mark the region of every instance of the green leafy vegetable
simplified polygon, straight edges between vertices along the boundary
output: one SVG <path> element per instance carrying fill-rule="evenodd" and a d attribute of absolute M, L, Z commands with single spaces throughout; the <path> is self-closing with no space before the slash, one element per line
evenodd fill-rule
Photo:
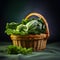
<path fill-rule="evenodd" d="M 9 45 L 11 46 L 8 46 L 7 51 L 8 54 L 22 54 L 27 55 L 28 54 L 32 54 L 32 48 L 28 48 L 18 47 L 13 45 Z"/>
<path fill-rule="evenodd" d="M 32 19 L 24 20 L 24 18 L 20 24 L 18 23 L 13 22 L 9 23 L 6 24 L 6 28 L 5 33 L 7 33 L 7 35 L 15 34 L 18 35 L 22 35 L 35 34 L 45 33 L 46 31 L 46 27 L 42 18 L 41 19 L 40 18 L 36 19 Z"/>
<path fill-rule="evenodd" d="M 16 31 L 26 31 L 27 27 L 25 25 L 21 24 L 17 26 Z"/>
<path fill-rule="evenodd" d="M 31 20 L 27 19 L 28 20 L 23 19 L 22 20 L 21 24 L 27 25 L 26 24 Z"/>
<path fill-rule="evenodd" d="M 37 21 L 41 23 L 44 24 L 44 22 L 42 18 L 40 19 L 41 18 L 36 19 L 39 20 Z"/>
<path fill-rule="evenodd" d="M 19 50 L 17 46 L 10 45 L 9 47 L 8 45 L 7 52 L 9 54 L 18 54 L 19 53 L 18 49 Z"/>
<path fill-rule="evenodd" d="M 12 34 L 14 30 L 10 29 L 8 29 L 4 32 L 8 34 L 6 35 L 8 35 Z"/>
<path fill-rule="evenodd" d="M 37 25 L 38 21 L 37 20 L 33 20 L 31 21 L 26 24 L 28 30 L 29 29 L 31 28 L 29 27 L 33 28 Z"/>
<path fill-rule="evenodd" d="M 45 29 L 44 31 L 43 24 L 41 23 L 37 20 L 33 20 L 29 22 L 26 24 L 26 25 L 28 29 L 28 33 L 31 34 L 37 34 L 44 33 Z"/>
<path fill-rule="evenodd" d="M 7 22 L 6 27 L 5 33 L 8 35 L 10 35 L 14 33 L 16 28 L 19 24 L 20 23 L 10 22 L 12 23 L 8 23 Z"/>
<path fill-rule="evenodd" d="M 16 28 L 19 24 L 20 23 L 10 22 L 12 23 L 7 23 L 6 25 L 6 29 L 9 29 L 7 28 L 12 29 L 16 29 Z"/>
<path fill-rule="evenodd" d="M 24 35 L 28 34 L 26 25 L 21 24 L 17 26 L 16 31 L 20 32 L 20 35 Z"/>

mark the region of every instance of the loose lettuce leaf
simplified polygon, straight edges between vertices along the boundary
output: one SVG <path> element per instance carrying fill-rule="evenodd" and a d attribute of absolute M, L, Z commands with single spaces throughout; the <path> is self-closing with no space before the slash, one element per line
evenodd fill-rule
<path fill-rule="evenodd" d="M 7 23 L 6 25 L 6 29 L 16 29 L 16 28 L 19 24 L 20 23 L 12 22 L 11 23 Z"/>
<path fill-rule="evenodd" d="M 24 48 L 20 46 L 20 47 L 12 45 L 9 45 L 7 48 L 7 53 L 10 54 L 24 54 L 22 55 L 32 54 L 32 50 L 33 52 L 32 48 Z"/>
<path fill-rule="evenodd" d="M 22 32 L 20 31 L 26 31 L 27 28 L 26 25 L 21 24 L 17 26 L 16 31 Z"/>
<path fill-rule="evenodd" d="M 11 29 L 6 29 L 5 32 L 7 35 L 11 35 L 13 32 L 13 30 Z"/>
<path fill-rule="evenodd" d="M 6 27 L 5 33 L 8 35 L 10 35 L 14 33 L 16 28 L 19 24 L 20 23 L 10 22 L 12 23 L 8 23 L 7 22 Z"/>
<path fill-rule="evenodd" d="M 21 24 L 27 25 L 26 24 L 31 20 L 27 19 L 28 20 L 23 19 L 22 20 Z"/>
<path fill-rule="evenodd" d="M 21 24 L 17 26 L 16 31 L 21 33 L 19 34 L 21 35 L 27 35 L 28 33 L 26 25 Z"/>
<path fill-rule="evenodd" d="M 42 18 L 38 18 L 37 21 L 43 24 L 44 24 L 44 22 Z"/>

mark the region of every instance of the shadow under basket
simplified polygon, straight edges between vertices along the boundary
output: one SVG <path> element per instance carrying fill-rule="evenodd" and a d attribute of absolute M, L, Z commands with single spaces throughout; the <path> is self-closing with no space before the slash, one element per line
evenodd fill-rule
<path fill-rule="evenodd" d="M 25 19 L 27 20 L 30 16 L 34 15 L 40 17 L 38 18 L 42 18 L 46 26 L 46 33 L 45 34 L 43 33 L 39 35 L 38 34 L 34 35 L 23 35 L 25 36 L 17 35 L 10 35 L 10 37 L 13 43 L 13 45 L 20 46 L 28 48 L 32 47 L 33 49 L 33 51 L 37 51 L 45 49 L 46 47 L 47 40 L 49 36 L 49 32 L 48 25 L 46 20 L 41 14 L 37 13 L 30 13 Z"/>

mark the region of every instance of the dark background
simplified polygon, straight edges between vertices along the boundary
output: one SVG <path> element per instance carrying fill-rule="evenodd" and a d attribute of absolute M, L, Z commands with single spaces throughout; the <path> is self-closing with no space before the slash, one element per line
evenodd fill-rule
<path fill-rule="evenodd" d="M 52 0 L 21 0 L 23 1 L 19 0 L 0 0 L 0 42 L 7 42 L 5 41 L 10 42 L 11 41 L 9 37 L 10 36 L 8 36 L 4 33 L 5 29 L 5 26 L 7 22 L 13 22 L 11 21 L 19 22 L 24 18 L 25 18 L 26 15 L 31 12 L 37 12 L 43 15 L 46 19 L 48 23 L 50 32 L 50 36 L 48 40 L 48 43 L 55 42 L 59 42 L 60 40 L 60 15 L 59 17 L 60 13 L 60 2 L 59 4 L 60 1 L 58 0 L 55 1 L 55 0 L 50 1 Z"/>

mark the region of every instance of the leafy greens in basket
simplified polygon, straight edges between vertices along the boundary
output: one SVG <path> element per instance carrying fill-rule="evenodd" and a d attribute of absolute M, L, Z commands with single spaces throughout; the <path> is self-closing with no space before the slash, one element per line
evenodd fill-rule
<path fill-rule="evenodd" d="M 46 27 L 43 21 L 41 20 L 43 19 L 35 19 L 25 20 L 23 19 L 21 23 L 18 23 L 14 22 L 8 23 L 6 24 L 6 28 L 5 33 L 7 33 L 7 35 L 15 34 L 18 35 L 22 35 L 35 34 L 45 33 L 46 29 Z"/>

